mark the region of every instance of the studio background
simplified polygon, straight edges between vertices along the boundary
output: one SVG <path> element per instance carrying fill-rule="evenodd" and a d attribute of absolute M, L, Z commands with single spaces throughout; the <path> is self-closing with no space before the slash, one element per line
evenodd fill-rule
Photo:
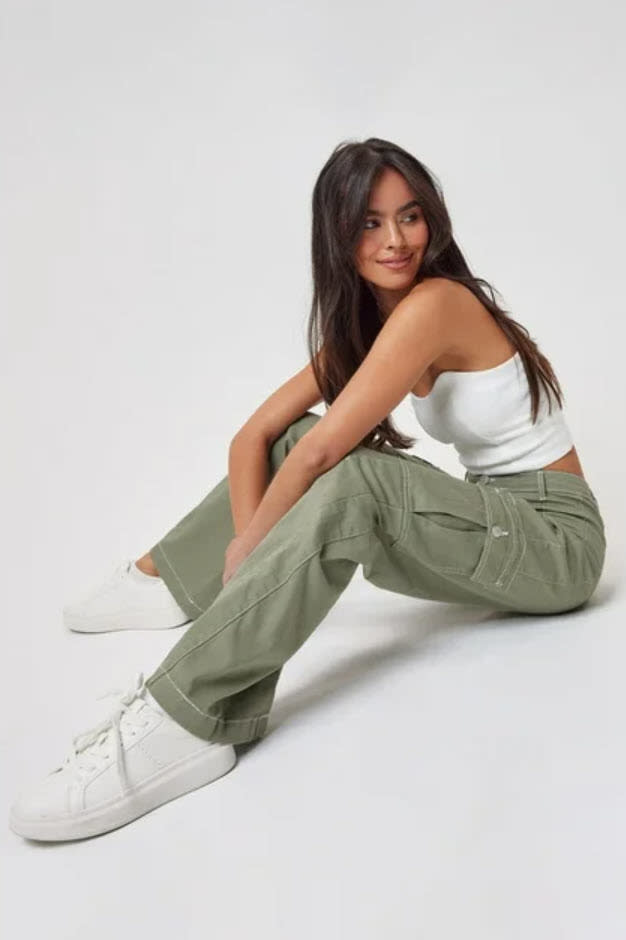
<path fill-rule="evenodd" d="M 303 938 L 574 938 L 623 937 L 625 912 L 620 894 L 626 851 L 623 659 L 624 459 L 624 110 L 623 10 L 613 3 L 414 3 L 237 3 L 2 0 L 1 10 L 2 463 L 3 674 L 2 693 L 2 931 L 13 940 L 44 932 L 50 940 L 121 935 Z M 226 473 L 229 439 L 264 398 L 306 363 L 305 327 L 311 301 L 310 204 L 314 180 L 338 141 L 372 136 L 393 140 L 422 160 L 440 180 L 458 243 L 475 275 L 485 278 L 551 361 L 565 393 L 565 409 L 587 480 L 599 499 L 609 541 L 605 573 L 586 610 L 549 618 L 515 617 L 381 593 L 359 571 L 336 607 L 282 672 L 268 739 L 241 756 L 236 772 L 115 832 L 84 842 L 44 846 L 23 842 L 7 829 L 8 803 L 19 786 L 58 765 L 76 735 L 107 712 L 94 697 L 157 664 L 185 630 L 81 636 L 64 631 L 61 606 L 124 557 L 139 557 Z M 401 430 L 419 438 L 412 451 L 462 477 L 454 449 L 427 438 L 406 401 L 393 414 Z"/>

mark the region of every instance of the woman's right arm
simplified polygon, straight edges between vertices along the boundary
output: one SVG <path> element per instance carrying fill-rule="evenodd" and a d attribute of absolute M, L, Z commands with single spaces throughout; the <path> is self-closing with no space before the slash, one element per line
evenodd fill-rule
<path fill-rule="evenodd" d="M 231 510 L 236 536 L 247 527 L 263 497 L 270 481 L 269 450 L 272 444 L 292 422 L 323 399 L 310 363 L 305 367 L 289 379 L 267 398 L 250 417 L 234 437 L 229 448 L 228 471 Z"/>

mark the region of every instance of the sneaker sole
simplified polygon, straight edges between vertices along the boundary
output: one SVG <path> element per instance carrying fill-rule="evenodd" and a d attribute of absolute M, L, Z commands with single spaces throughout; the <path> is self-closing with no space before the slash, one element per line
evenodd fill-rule
<path fill-rule="evenodd" d="M 69 817 L 50 819 L 24 819 L 11 809 L 9 817 L 10 828 L 17 834 L 26 838 L 43 841 L 62 841 L 92 837 L 119 828 L 166 803 L 216 780 L 230 771 L 237 764 L 237 753 L 232 745 L 213 743 L 208 749 L 204 748 L 159 772 L 133 789 L 129 793 L 102 807 Z"/>
<path fill-rule="evenodd" d="M 152 611 L 141 610 L 127 612 L 123 617 L 116 620 L 110 616 L 88 617 L 63 612 L 63 621 L 66 628 L 72 631 L 84 633 L 109 632 L 132 629 L 144 630 L 171 629 L 178 627 L 190 622 L 191 618 L 173 623 L 171 611 Z"/>

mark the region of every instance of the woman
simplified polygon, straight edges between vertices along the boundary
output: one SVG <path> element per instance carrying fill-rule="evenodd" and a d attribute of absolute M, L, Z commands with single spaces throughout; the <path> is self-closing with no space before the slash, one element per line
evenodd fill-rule
<path fill-rule="evenodd" d="M 551 367 L 525 329 L 496 304 L 490 285 L 472 275 L 455 242 L 441 189 L 425 166 L 391 142 L 375 138 L 337 146 L 314 186 L 312 249 L 314 290 L 308 337 L 309 364 L 268 397 L 235 436 L 229 451 L 228 474 L 143 557 L 122 564 L 104 586 L 64 612 L 68 627 L 82 631 L 192 624 L 146 681 L 140 672 L 107 721 L 77 738 L 62 765 L 13 803 L 9 822 L 16 833 L 42 840 L 86 837 L 116 828 L 163 803 L 222 776 L 237 763 L 234 745 L 264 736 L 281 667 L 305 641 L 346 588 L 359 563 L 367 580 L 386 590 L 421 598 L 491 606 L 495 609 L 547 615 L 581 606 L 592 596 L 603 569 L 606 541 L 598 502 L 586 480 L 563 413 L 560 387 Z M 453 443 L 466 470 L 463 481 L 406 450 L 416 442 L 398 432 L 388 415 L 408 395 L 424 429 L 440 440 Z M 309 409 L 323 400 L 328 407 L 322 418 Z"/>

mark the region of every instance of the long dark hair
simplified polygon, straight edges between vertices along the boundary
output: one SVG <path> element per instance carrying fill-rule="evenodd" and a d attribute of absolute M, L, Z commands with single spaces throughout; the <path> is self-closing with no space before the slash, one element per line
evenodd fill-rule
<path fill-rule="evenodd" d="M 384 168 L 391 167 L 403 175 L 419 203 L 429 229 L 429 240 L 415 283 L 429 277 L 443 277 L 465 284 L 486 307 L 519 352 L 527 375 L 531 397 L 533 424 L 538 414 L 541 382 L 549 398 L 551 390 L 562 408 L 563 392 L 548 360 L 540 351 L 527 330 L 496 302 L 493 288 L 484 279 L 473 276 L 452 234 L 452 227 L 440 183 L 427 167 L 404 149 L 386 140 L 371 137 L 363 142 L 343 141 L 336 146 L 317 178 L 312 195 L 312 261 L 313 295 L 307 330 L 307 346 L 314 374 L 326 405 L 332 403 L 365 358 L 385 320 L 373 293 L 356 268 L 355 255 L 366 218 L 371 188 Z M 412 448 L 417 439 L 403 435 L 388 416 L 367 434 L 360 444 L 379 450 L 389 446 L 400 449 Z"/>

